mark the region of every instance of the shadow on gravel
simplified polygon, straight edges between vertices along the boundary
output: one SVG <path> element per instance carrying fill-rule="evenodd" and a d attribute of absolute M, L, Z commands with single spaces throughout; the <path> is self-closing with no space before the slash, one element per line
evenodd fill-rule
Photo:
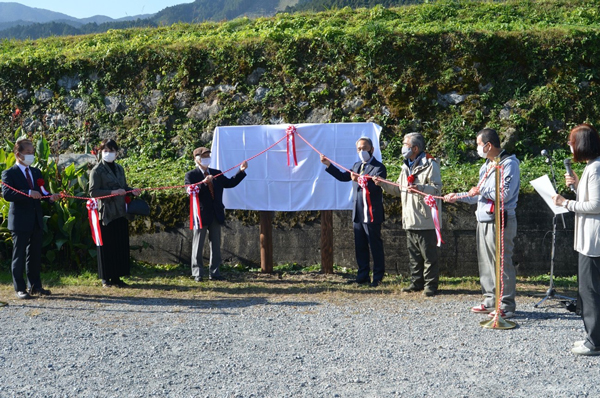
<path fill-rule="evenodd" d="M 151 313 L 174 312 L 180 313 L 195 312 L 199 309 L 229 309 L 244 308 L 254 306 L 281 306 L 300 307 L 317 306 L 321 303 L 309 301 L 272 301 L 265 297 L 217 298 L 180 299 L 176 298 L 164 298 L 117 296 L 85 295 L 76 294 L 66 296 L 56 295 L 40 300 L 30 300 L 23 303 L 22 307 L 56 309 L 80 311 L 130 312 Z M 49 302 L 62 302 L 70 304 L 62 307 L 54 305 L 43 305 Z M 130 306 L 127 308 L 113 308 L 120 305 Z M 157 310 L 156 307 L 165 307 L 165 310 Z M 141 308 L 132 310 L 131 306 Z M 79 303 L 82 307 L 76 307 Z"/>

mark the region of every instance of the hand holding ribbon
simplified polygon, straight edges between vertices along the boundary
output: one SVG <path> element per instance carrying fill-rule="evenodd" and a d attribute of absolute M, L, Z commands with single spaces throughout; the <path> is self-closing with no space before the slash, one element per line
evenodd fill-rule
<path fill-rule="evenodd" d="M 370 215 L 370 221 L 373 222 L 374 220 L 373 212 L 370 194 L 368 187 L 368 177 L 365 175 L 359 175 L 357 179 L 358 184 L 362 189 L 363 206 L 364 212 L 364 221 L 367 222 L 368 220 L 368 215 Z M 366 213 L 368 209 L 368 214 Z"/>
<path fill-rule="evenodd" d="M 444 241 L 442 240 L 440 224 L 439 215 L 437 204 L 435 199 L 432 195 L 428 195 L 424 197 L 424 202 L 430 207 L 435 228 L 437 239 L 437 245 L 439 248 Z"/>
<path fill-rule="evenodd" d="M 200 206 L 199 196 L 200 189 L 198 185 L 189 185 L 186 190 L 190 197 L 190 230 L 203 228 L 202 224 Z"/>
<path fill-rule="evenodd" d="M 97 210 L 98 206 L 96 198 L 91 198 L 86 202 L 86 206 L 88 210 L 88 216 L 92 233 L 92 235 L 94 242 L 98 247 L 103 245 L 100 227 L 99 215 Z"/>

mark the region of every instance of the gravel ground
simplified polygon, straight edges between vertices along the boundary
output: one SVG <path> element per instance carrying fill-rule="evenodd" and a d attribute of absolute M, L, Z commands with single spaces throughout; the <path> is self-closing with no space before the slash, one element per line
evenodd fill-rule
<path fill-rule="evenodd" d="M 10 305 L 0 309 L 0 397 L 440 397 L 600 397 L 600 357 L 576 357 L 570 353 L 571 343 L 584 337 L 582 320 L 553 301 L 539 309 L 533 308 L 536 298 L 518 297 L 517 329 L 509 330 L 487 330 L 478 325 L 485 315 L 469 313 L 469 307 L 479 302 L 479 296 L 447 292 L 427 300 L 418 294 L 379 295 L 359 291 L 352 293 L 323 293 L 312 296 L 302 295 L 232 297 L 215 294 L 195 299 L 143 298 L 119 296 L 55 294 L 51 297 L 26 301 L 9 300 Z"/>

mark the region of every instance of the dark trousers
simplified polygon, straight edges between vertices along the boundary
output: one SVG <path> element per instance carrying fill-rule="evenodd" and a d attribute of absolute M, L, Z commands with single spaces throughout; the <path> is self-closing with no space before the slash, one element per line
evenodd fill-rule
<path fill-rule="evenodd" d="M 130 275 L 130 252 L 129 239 L 128 220 L 123 216 L 112 221 L 106 226 L 101 223 L 101 230 L 103 246 L 97 246 L 97 259 L 99 278 L 105 281 L 117 281 L 120 277 Z"/>
<path fill-rule="evenodd" d="M 385 269 L 383 242 L 381 235 L 381 224 L 353 223 L 354 233 L 356 258 L 358 267 L 357 280 L 360 282 L 369 280 L 370 261 L 369 248 L 373 259 L 373 281 L 381 281 L 384 275 Z"/>
<path fill-rule="evenodd" d="M 406 230 L 407 242 L 407 246 L 409 257 L 409 263 L 411 275 L 411 283 L 420 290 L 426 287 L 435 291 L 438 289 L 439 281 L 439 257 L 437 247 L 437 236 L 435 230 Z"/>
<path fill-rule="evenodd" d="M 579 272 L 578 282 L 579 288 L 579 295 L 581 299 L 582 316 L 587 336 L 585 344 L 588 348 L 597 350 L 600 349 L 600 257 L 589 257 L 579 253 L 578 273 Z"/>
<path fill-rule="evenodd" d="M 13 283 L 15 291 L 26 291 L 27 287 L 42 288 L 40 273 L 41 273 L 41 256 L 43 233 L 42 229 L 36 224 L 33 231 L 28 232 L 16 231 L 11 231 L 13 243 L 12 270 Z M 27 284 L 23 277 L 23 271 L 26 271 L 27 279 Z"/>
<path fill-rule="evenodd" d="M 209 276 L 211 277 L 220 276 L 219 269 L 222 261 L 221 254 L 221 225 L 214 218 L 211 224 L 200 229 L 194 229 L 193 234 L 193 238 L 191 264 L 192 276 L 197 277 L 201 277 L 203 272 L 203 249 L 206 236 L 208 232 L 210 248 L 209 271 Z"/>

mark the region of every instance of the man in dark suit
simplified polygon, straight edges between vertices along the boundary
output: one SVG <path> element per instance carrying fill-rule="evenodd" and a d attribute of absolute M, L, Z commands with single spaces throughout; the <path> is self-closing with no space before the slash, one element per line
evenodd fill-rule
<path fill-rule="evenodd" d="M 202 225 L 202 229 L 194 229 L 191 261 L 192 275 L 198 283 L 202 280 L 202 269 L 203 263 L 202 254 L 205 238 L 208 231 L 210 247 L 209 280 L 225 280 L 218 271 L 221 264 L 221 226 L 225 221 L 224 205 L 222 201 L 223 195 L 223 189 L 236 187 L 245 177 L 247 165 L 246 160 L 241 164 L 238 173 L 232 178 L 225 177 L 220 170 L 209 168 L 211 151 L 204 147 L 194 149 L 193 154 L 197 168 L 185 174 L 185 184 L 189 185 L 205 181 L 199 187 L 200 212 Z"/>
<path fill-rule="evenodd" d="M 359 182 L 361 176 L 368 176 L 386 179 L 387 173 L 385 166 L 373 157 L 374 148 L 371 139 L 364 137 L 358 140 L 356 144 L 358 154 L 361 160 L 353 165 L 352 172 L 342 172 L 334 166 L 325 156 L 321 155 L 321 162 L 327 166 L 326 171 L 340 181 L 353 181 L 353 195 L 354 199 L 353 220 L 356 259 L 358 266 L 358 272 L 355 282 L 359 284 L 367 284 L 371 282 L 369 275 L 370 265 L 369 247 L 373 258 L 373 279 L 371 286 L 376 287 L 381 283 L 385 270 L 383 242 L 381 236 L 381 225 L 384 220 L 383 201 L 382 189 L 373 182 L 372 178 L 366 179 L 366 184 L 369 194 L 368 196 Z"/>
<path fill-rule="evenodd" d="M 27 139 L 21 139 L 16 142 L 14 149 L 16 164 L 2 173 L 2 191 L 4 199 L 10 202 L 8 217 L 8 228 L 11 232 L 13 244 L 12 269 L 13 284 L 18 298 L 23 299 L 29 299 L 34 294 L 50 295 L 50 291 L 43 288 L 40 275 L 41 271 L 41 256 L 43 232 L 43 218 L 40 198 L 42 197 L 43 187 L 39 185 L 43 175 L 40 170 L 30 166 L 35 160 L 33 143 Z M 60 198 L 60 194 L 55 194 L 50 197 L 51 202 Z M 22 275 L 25 269 L 27 277 L 27 285 Z"/>

